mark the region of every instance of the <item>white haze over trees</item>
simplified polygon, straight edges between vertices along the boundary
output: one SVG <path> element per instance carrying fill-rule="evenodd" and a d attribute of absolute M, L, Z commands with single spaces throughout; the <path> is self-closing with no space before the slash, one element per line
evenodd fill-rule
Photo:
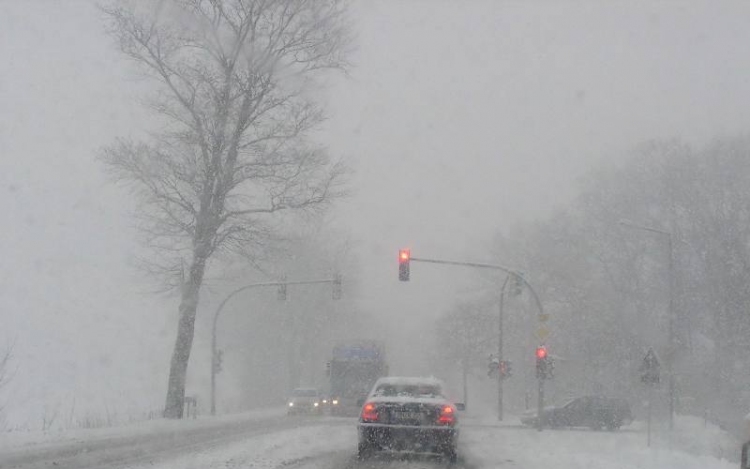
<path fill-rule="evenodd" d="M 486 355 L 495 351 L 498 278 L 414 264 L 410 284 L 397 283 L 396 250 L 409 246 L 415 256 L 494 261 L 525 271 L 551 315 L 550 348 L 560 357 L 549 397 L 602 390 L 638 396 L 637 366 L 645 348 L 653 346 L 665 360 L 666 307 L 666 256 L 663 238 L 619 225 L 621 218 L 674 233 L 678 408 L 684 412 L 711 411 L 720 421 L 748 413 L 747 370 L 736 351 L 747 349 L 747 185 L 746 176 L 750 56 L 747 2 L 504 2 L 368 1 L 351 1 L 351 30 L 356 38 L 347 77 L 333 73 L 314 85 L 302 80 L 301 103 L 325 104 L 330 118 L 309 132 L 294 148 L 319 150 L 323 170 L 342 157 L 354 171 L 350 178 L 351 196 L 323 214 L 280 216 L 262 227 L 275 241 L 254 254 L 260 270 L 228 250 L 216 250 L 195 311 L 195 339 L 187 368 L 186 393 L 198 396 L 202 412 L 208 403 L 210 331 L 213 312 L 228 292 L 247 283 L 344 274 L 344 299 L 334 302 L 327 287 L 290 288 L 285 303 L 270 288 L 238 295 L 225 309 L 218 327 L 225 368 L 218 378 L 219 412 L 275 403 L 294 384 L 321 384 L 330 346 L 339 338 L 383 337 L 393 373 L 444 373 L 460 384 L 462 358 L 473 388 L 493 403 L 494 382 L 486 377 Z M 189 147 L 175 124 L 142 108 L 147 97 L 172 98 L 119 52 L 106 30 L 111 20 L 92 1 L 0 0 L 0 191 L 0 212 L 8 223 L 0 233 L 4 267 L 0 284 L 1 350 L 14 343 L 0 400 L 7 429 L 101 425 L 162 413 L 182 298 L 175 292 L 154 294 L 154 281 L 136 268 L 147 258 L 173 274 L 189 273 L 195 247 L 186 232 L 174 233 L 178 251 L 168 259 L 142 247 L 133 212 L 151 216 L 160 212 L 138 210 L 146 200 L 111 182 L 101 163 L 101 149 L 146 157 L 159 145 Z M 507 298 L 506 356 L 513 361 L 514 377 L 506 382 L 508 406 L 522 408 L 531 360 L 533 310 L 525 296 Z M 470 333 L 461 349 L 442 346 L 464 328 Z M 476 313 L 477 322 L 456 319 L 466 309 Z M 158 286 L 180 284 L 178 274 Z M 172 211 L 189 228 L 191 217 Z M 482 342 L 468 339 L 481 329 Z M 139 2 L 146 13 L 155 2 Z M 173 101 L 157 108 L 168 112 Z"/>
<path fill-rule="evenodd" d="M 676 140 L 650 142 L 642 145 L 616 167 L 589 173 L 576 200 L 544 221 L 517 225 L 506 234 L 498 235 L 491 248 L 494 258 L 527 273 L 544 301 L 552 334 L 547 342 L 556 357 L 556 379 L 550 383 L 553 397 L 603 393 L 631 397 L 646 393 L 638 371 L 646 351 L 652 347 L 664 361 L 669 359 L 669 247 L 667 235 L 634 229 L 622 223 L 637 224 L 671 233 L 674 262 L 674 360 L 678 412 L 712 418 L 739 431 L 744 410 L 750 408 L 748 387 L 749 364 L 740 351 L 750 347 L 750 317 L 747 313 L 750 274 L 750 138 L 744 136 L 721 138 L 697 148 Z M 496 352 L 496 341 L 491 341 L 497 326 L 497 279 L 480 277 L 486 288 L 485 297 L 473 304 L 460 304 L 440 323 L 453 329 L 460 344 L 463 333 L 476 329 L 469 349 L 451 353 L 456 357 L 474 357 L 472 367 L 484 374 L 487 354 Z M 506 309 L 505 348 L 524 382 L 533 382 L 533 356 L 527 352 L 535 345 L 529 339 L 536 329 L 536 310 L 523 298 L 510 298 Z M 515 388 L 515 405 L 522 407 L 523 391 Z M 438 346 L 446 343 L 448 334 L 438 333 Z M 667 388 L 662 386 L 659 399 L 665 403 Z"/>
<path fill-rule="evenodd" d="M 721 138 L 697 148 L 680 141 L 656 141 L 641 145 L 633 155 L 616 168 L 590 174 L 574 204 L 542 222 L 517 227 L 494 244 L 498 258 L 511 260 L 531 275 L 542 294 L 553 319 L 550 345 L 561 358 L 556 388 L 565 394 L 605 392 L 631 396 L 642 391 L 638 370 L 646 350 L 652 346 L 664 360 L 669 360 L 669 236 L 631 228 L 622 222 L 659 229 L 671 234 L 674 263 L 674 363 L 679 412 L 702 416 L 706 413 L 739 426 L 738 415 L 750 407 L 748 385 L 749 363 L 740 352 L 750 347 L 750 318 L 748 314 L 750 274 L 750 140 L 743 136 Z M 530 326 L 520 321 L 514 337 L 523 337 Z"/>

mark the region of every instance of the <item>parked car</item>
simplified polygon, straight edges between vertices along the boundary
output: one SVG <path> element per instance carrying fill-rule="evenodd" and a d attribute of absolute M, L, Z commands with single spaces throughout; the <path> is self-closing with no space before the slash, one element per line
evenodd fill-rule
<path fill-rule="evenodd" d="M 358 454 L 361 459 L 365 459 L 377 451 L 408 451 L 422 453 L 434 453 L 442 455 L 451 462 L 455 462 L 457 458 L 457 445 L 459 433 L 457 411 L 464 408 L 462 403 L 453 403 L 446 397 L 445 388 L 442 382 L 434 378 L 406 377 L 384 377 L 376 382 L 362 406 L 358 426 Z"/>
<path fill-rule="evenodd" d="M 633 418 L 629 403 L 623 399 L 598 396 L 586 396 L 573 399 L 560 406 L 553 406 L 545 407 L 542 413 L 542 425 L 548 427 L 587 427 L 597 430 L 604 428 L 611 430 L 619 429 L 623 425 L 632 424 Z M 521 417 L 522 424 L 537 426 L 538 420 L 537 410 L 525 412 Z"/>
<path fill-rule="evenodd" d="M 301 414 L 322 414 L 323 410 L 323 405 L 322 403 L 323 397 L 317 388 L 298 388 L 293 390 L 288 400 L 288 415 Z"/>

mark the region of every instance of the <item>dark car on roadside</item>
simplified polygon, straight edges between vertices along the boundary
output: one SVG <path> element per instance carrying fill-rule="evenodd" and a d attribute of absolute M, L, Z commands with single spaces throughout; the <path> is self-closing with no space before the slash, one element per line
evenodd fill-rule
<path fill-rule="evenodd" d="M 378 380 L 362 405 L 358 426 L 358 457 L 364 459 L 379 451 L 396 452 L 403 451 L 443 455 L 449 462 L 455 462 L 457 458 L 457 445 L 459 433 L 457 411 L 464 408 L 463 404 L 451 402 L 446 396 L 444 384 L 435 378 L 402 377 L 385 377 Z"/>
<path fill-rule="evenodd" d="M 617 430 L 622 426 L 632 423 L 633 417 L 629 403 L 625 399 L 600 396 L 585 396 L 572 399 L 560 406 L 546 406 L 542 413 L 542 426 L 554 428 L 561 427 L 586 427 L 596 430 L 604 428 L 611 430 Z M 528 411 L 521 416 L 522 423 L 534 426 L 538 424 L 538 416 L 536 411 Z"/>

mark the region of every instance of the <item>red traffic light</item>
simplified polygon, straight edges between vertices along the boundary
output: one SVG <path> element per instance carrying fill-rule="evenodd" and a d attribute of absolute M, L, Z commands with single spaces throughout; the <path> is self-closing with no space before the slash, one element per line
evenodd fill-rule
<path fill-rule="evenodd" d="M 409 281 L 410 273 L 410 267 L 409 269 L 410 261 L 410 250 L 406 249 L 401 249 L 403 250 L 399 250 L 399 281 Z"/>
<path fill-rule="evenodd" d="M 547 356 L 547 351 L 546 347 L 542 346 L 536 348 L 536 355 L 537 359 L 541 360 L 546 358 Z"/>
<path fill-rule="evenodd" d="M 399 251 L 399 262 L 401 263 L 408 262 L 410 259 L 410 250 L 407 249 L 403 249 Z"/>

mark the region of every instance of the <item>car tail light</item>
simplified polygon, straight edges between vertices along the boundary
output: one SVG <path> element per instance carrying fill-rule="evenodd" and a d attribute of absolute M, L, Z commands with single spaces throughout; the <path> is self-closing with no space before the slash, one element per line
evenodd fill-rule
<path fill-rule="evenodd" d="M 361 420 L 364 422 L 374 422 L 378 421 L 379 417 L 375 403 L 367 403 L 362 407 Z"/>
<path fill-rule="evenodd" d="M 441 408 L 440 413 L 438 419 L 438 424 L 443 425 L 451 425 L 455 424 L 456 419 L 455 414 L 455 410 L 451 405 L 446 405 Z"/>

